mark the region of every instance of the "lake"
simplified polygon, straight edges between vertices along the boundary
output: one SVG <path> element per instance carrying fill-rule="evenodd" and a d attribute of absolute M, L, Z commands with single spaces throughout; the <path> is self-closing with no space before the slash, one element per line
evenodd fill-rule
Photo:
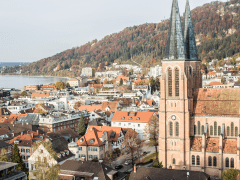
<path fill-rule="evenodd" d="M 35 76 L 20 76 L 22 75 L 16 76 L 1 76 L 0 74 L 0 88 L 14 88 L 18 89 L 20 88 L 24 88 L 24 86 L 29 85 L 37 85 L 44 84 L 55 83 L 58 81 L 60 81 L 67 82 L 68 78 L 62 77 L 53 77 Z"/>

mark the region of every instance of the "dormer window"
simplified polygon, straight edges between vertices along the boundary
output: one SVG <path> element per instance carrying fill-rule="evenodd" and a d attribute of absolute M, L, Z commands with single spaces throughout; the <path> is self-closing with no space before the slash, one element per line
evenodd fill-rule
<path fill-rule="evenodd" d="M 129 117 L 129 120 L 132 120 L 132 117 Z"/>
<path fill-rule="evenodd" d="M 80 140 L 81 144 L 83 142 L 83 138 L 81 138 Z"/>
<path fill-rule="evenodd" d="M 90 142 L 90 143 L 94 143 L 95 141 L 95 139 L 91 139 Z"/>
<path fill-rule="evenodd" d="M 140 117 L 139 117 L 135 120 L 140 120 Z"/>
<path fill-rule="evenodd" d="M 120 118 L 123 119 L 125 119 L 125 117 Z"/>

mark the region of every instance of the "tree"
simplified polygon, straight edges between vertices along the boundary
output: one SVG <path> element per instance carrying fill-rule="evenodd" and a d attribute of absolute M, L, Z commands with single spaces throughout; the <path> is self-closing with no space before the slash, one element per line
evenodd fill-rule
<path fill-rule="evenodd" d="M 66 84 L 64 82 L 60 81 L 55 83 L 57 84 L 55 85 L 58 90 L 61 90 L 66 88 Z"/>
<path fill-rule="evenodd" d="M 112 162 L 116 159 L 116 157 L 113 151 L 111 150 L 109 150 L 105 152 L 104 164 L 105 163 L 109 163 L 110 165 L 111 166 L 112 166 Z"/>
<path fill-rule="evenodd" d="M 229 169 L 225 171 L 222 173 L 222 175 L 224 179 L 225 180 L 237 180 L 237 177 L 239 173 L 237 169 Z"/>
<path fill-rule="evenodd" d="M 23 97 L 27 96 L 27 92 L 26 91 L 22 91 L 21 96 Z"/>
<path fill-rule="evenodd" d="M 120 85 L 123 85 L 123 79 L 121 77 L 120 81 Z"/>
<path fill-rule="evenodd" d="M 67 82 L 66 87 L 69 88 L 70 86 L 69 82 L 68 84 Z"/>
<path fill-rule="evenodd" d="M 78 102 L 75 103 L 73 108 L 77 111 L 82 104 L 79 100 Z"/>
<path fill-rule="evenodd" d="M 7 150 L 3 148 L 1 151 L 0 156 L 0 161 L 9 162 L 10 161 L 10 157 L 7 155 L 6 151 Z"/>
<path fill-rule="evenodd" d="M 13 97 L 14 99 L 18 99 L 20 96 L 20 94 L 16 92 L 17 93 L 14 93 Z"/>
<path fill-rule="evenodd" d="M 146 127 L 145 128 L 145 132 L 148 136 L 149 134 L 149 140 L 148 144 L 151 146 L 154 146 L 155 148 L 156 155 L 156 159 L 158 159 L 158 151 L 157 149 L 158 145 L 159 129 L 159 118 L 158 120 L 157 116 L 152 116 L 152 117 L 149 121 Z"/>
<path fill-rule="evenodd" d="M 25 164 L 22 159 L 20 155 L 19 150 L 17 144 L 14 144 L 12 158 L 12 162 L 17 163 L 19 164 L 16 166 L 16 169 L 23 171 L 26 171 Z"/>
<path fill-rule="evenodd" d="M 46 105 L 44 103 L 40 103 L 36 105 L 35 108 L 34 113 L 45 114 L 47 114 L 48 113 Z"/>
<path fill-rule="evenodd" d="M 56 180 L 58 176 L 60 169 L 58 164 L 51 167 L 50 168 L 49 160 L 52 158 L 54 158 L 56 161 L 58 157 L 56 152 L 53 150 L 52 146 L 52 142 L 50 141 L 44 141 L 40 143 L 34 143 L 32 147 L 33 147 L 33 152 L 35 152 L 38 147 L 42 144 L 46 149 L 49 152 L 50 156 L 51 157 L 47 156 L 45 158 L 41 160 L 40 157 L 35 163 L 36 169 L 33 173 L 33 175 L 37 178 L 35 179 L 42 180 L 46 180 L 44 179 L 52 180 Z"/>
<path fill-rule="evenodd" d="M 85 133 L 85 123 L 82 112 L 81 115 L 78 127 L 78 133 L 82 135 Z"/>
<path fill-rule="evenodd" d="M 125 146 L 126 150 L 130 152 L 131 153 L 132 165 L 134 164 L 134 154 L 137 150 L 138 148 L 138 144 L 139 140 L 138 133 L 136 131 L 129 129 L 131 130 L 128 130 L 124 137 L 124 141 L 123 144 Z"/>

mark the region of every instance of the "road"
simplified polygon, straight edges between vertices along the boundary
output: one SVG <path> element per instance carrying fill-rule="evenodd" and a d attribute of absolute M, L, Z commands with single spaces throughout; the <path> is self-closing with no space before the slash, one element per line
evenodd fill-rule
<path fill-rule="evenodd" d="M 130 154 L 123 155 L 117 158 L 116 160 L 111 163 L 111 167 L 114 168 L 115 168 L 116 165 L 122 164 L 123 166 L 123 168 L 122 168 L 118 171 L 123 172 L 132 171 L 130 170 L 134 167 L 132 167 L 132 164 L 126 165 L 124 164 L 126 160 L 132 159 L 131 158 L 131 154 L 129 153 Z M 140 160 L 148 155 L 154 153 L 155 151 L 155 147 L 150 147 L 145 144 L 144 144 L 141 150 L 141 153 L 140 154 L 145 151 L 147 152 L 147 155 L 146 155 L 142 157 L 140 157 Z M 152 162 L 151 164 L 145 165 L 143 166 L 147 167 L 151 167 L 153 164 Z M 140 161 L 138 160 L 136 160 L 135 163 L 137 163 Z"/>

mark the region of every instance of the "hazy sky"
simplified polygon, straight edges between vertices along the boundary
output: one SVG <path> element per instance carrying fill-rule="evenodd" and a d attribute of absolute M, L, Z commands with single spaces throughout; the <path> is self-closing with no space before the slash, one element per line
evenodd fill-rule
<path fill-rule="evenodd" d="M 172 0 L 0 0 L 0 62 L 33 62 L 71 48 L 82 45 L 94 39 L 100 40 L 105 36 L 122 30 L 126 27 L 148 23 L 156 23 L 162 20 L 170 17 L 170 13 Z M 213 1 L 211 0 L 190 0 L 191 9 Z M 180 8 L 181 16 L 183 13 L 186 0 L 178 0 Z"/>

